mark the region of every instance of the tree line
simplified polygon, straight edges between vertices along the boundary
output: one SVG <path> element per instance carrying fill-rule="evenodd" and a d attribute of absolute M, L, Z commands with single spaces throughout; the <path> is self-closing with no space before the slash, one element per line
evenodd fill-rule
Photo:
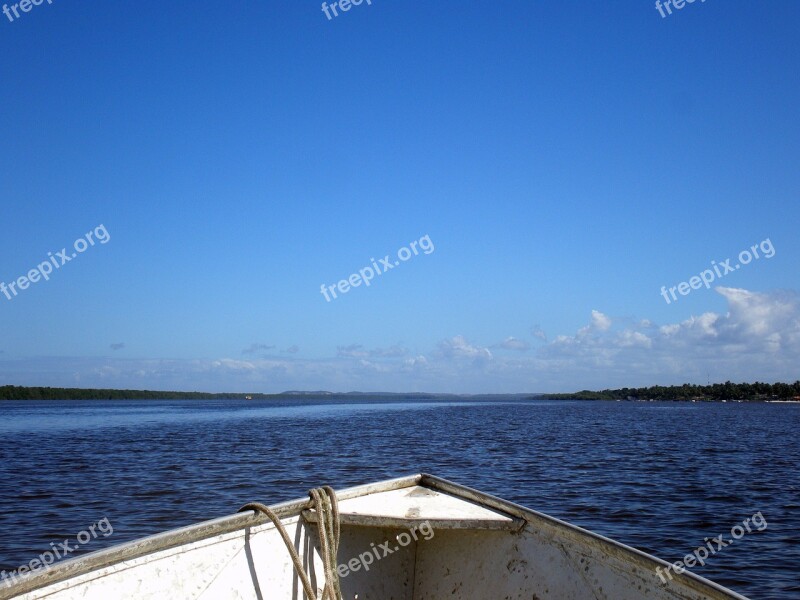
<path fill-rule="evenodd" d="M 149 399 L 165 400 L 188 399 L 262 399 L 276 396 L 268 394 L 218 393 L 184 392 L 140 390 L 94 389 L 43 387 L 29 387 L 8 385 L 0 387 L 0 400 L 84 400 Z"/>
<path fill-rule="evenodd" d="M 792 384 L 784 383 L 735 383 L 727 382 L 708 385 L 685 384 L 678 386 L 655 386 L 635 388 L 608 389 L 600 391 L 584 390 L 576 393 L 556 394 L 548 394 L 547 398 L 560 399 L 628 400 L 626 399 L 683 401 L 696 400 L 713 401 L 732 400 L 755 401 L 800 399 L 800 380 Z"/>

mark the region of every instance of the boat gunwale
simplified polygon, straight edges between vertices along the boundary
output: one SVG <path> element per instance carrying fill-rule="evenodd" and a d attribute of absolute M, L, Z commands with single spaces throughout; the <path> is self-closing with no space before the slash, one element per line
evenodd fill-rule
<path fill-rule="evenodd" d="M 225 516 L 139 538 L 80 556 L 64 560 L 38 572 L 18 576 L 19 582 L 9 586 L 0 584 L 0 600 L 5 600 L 129 560 L 133 560 L 147 555 L 198 542 L 227 533 L 265 525 L 267 529 L 274 528 L 274 524 L 264 515 L 251 510 Z M 373 493 L 405 488 L 417 484 L 423 475 L 417 474 L 347 488 L 337 491 L 337 499 L 343 500 Z M 301 498 L 270 505 L 274 513 L 281 519 L 300 516 L 302 510 L 310 506 L 310 500 Z"/>
<path fill-rule="evenodd" d="M 611 547 L 615 550 L 621 550 L 630 558 L 636 557 L 638 565 L 648 569 L 657 566 L 668 568 L 674 567 L 671 563 L 621 542 L 562 520 L 490 494 L 428 474 L 422 474 L 420 484 L 436 490 L 480 503 L 492 508 L 498 509 L 525 520 L 526 524 L 523 531 L 531 524 L 531 517 L 553 526 L 556 531 L 571 531 L 578 540 L 592 539 L 602 547 Z M 681 574 L 675 573 L 674 578 L 686 584 L 695 591 L 706 594 L 709 587 L 722 594 L 725 599 L 750 600 L 749 598 L 685 569 Z M 660 587 L 665 588 L 670 584 L 665 583 Z"/>
<path fill-rule="evenodd" d="M 0 586 L 0 600 L 5 600 L 130 560 L 237 531 L 262 526 L 267 530 L 275 527 L 265 515 L 251 511 L 228 515 L 140 538 L 81 556 L 62 561 L 42 571 L 21 576 L 19 582 L 10 586 Z M 527 530 L 534 523 L 543 523 L 557 532 L 570 533 L 576 542 L 592 540 L 597 547 L 614 550 L 644 569 L 653 569 L 657 566 L 668 568 L 671 564 L 659 558 L 610 538 L 532 509 L 472 488 L 430 474 L 421 473 L 345 488 L 336 492 L 338 500 L 342 500 L 419 485 L 501 511 L 525 521 L 519 532 Z M 680 574 L 675 573 L 674 578 L 694 591 L 705 594 L 711 591 L 721 594 L 720 598 L 744 600 L 748 598 L 688 570 Z M 303 510 L 310 507 L 310 499 L 302 498 L 269 505 L 280 519 L 301 517 Z M 670 583 L 664 583 L 661 588 L 667 588 Z"/>

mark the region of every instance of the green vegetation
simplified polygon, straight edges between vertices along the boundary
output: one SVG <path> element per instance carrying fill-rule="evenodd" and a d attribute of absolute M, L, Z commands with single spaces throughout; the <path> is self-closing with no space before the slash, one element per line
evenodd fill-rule
<path fill-rule="evenodd" d="M 546 398 L 557 399 L 621 400 L 711 401 L 734 400 L 751 401 L 784 400 L 800 399 L 800 380 L 792 384 L 782 383 L 768 384 L 759 382 L 738 384 L 728 381 L 723 384 L 703 385 L 684 384 L 680 386 L 655 386 L 643 388 L 626 388 L 611 390 L 594 391 L 584 390 L 576 393 L 560 394 L 547 394 Z"/>
<path fill-rule="evenodd" d="M 137 390 L 94 389 L 37 387 L 6 386 L 0 386 L 0 400 L 97 400 L 128 399 L 245 399 L 249 396 L 253 399 L 275 398 L 275 395 L 234 393 L 230 394 L 217 394 L 193 392 L 180 392 Z"/>

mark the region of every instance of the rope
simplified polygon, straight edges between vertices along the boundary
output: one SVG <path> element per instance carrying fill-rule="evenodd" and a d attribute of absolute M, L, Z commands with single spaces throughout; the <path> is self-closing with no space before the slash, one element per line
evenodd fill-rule
<path fill-rule="evenodd" d="M 310 501 L 308 506 L 315 509 L 318 517 L 318 532 L 320 543 L 320 551 L 322 558 L 325 576 L 325 586 L 319 599 L 303 566 L 302 561 L 280 519 L 268 506 L 260 503 L 249 503 L 240 508 L 239 513 L 251 510 L 265 514 L 272 521 L 282 538 L 289 552 L 296 572 L 300 580 L 307 597 L 312 600 L 342 600 L 337 568 L 337 557 L 340 535 L 340 523 L 337 498 L 333 489 L 328 486 L 309 490 Z"/>

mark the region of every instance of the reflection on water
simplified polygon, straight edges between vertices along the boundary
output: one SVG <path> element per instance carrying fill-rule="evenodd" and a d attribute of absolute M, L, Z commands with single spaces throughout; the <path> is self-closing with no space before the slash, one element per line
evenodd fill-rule
<path fill-rule="evenodd" d="M 114 401 L 114 406 L 102 405 L 96 401 L 87 401 L 65 406 L 70 403 L 49 402 L 7 403 L 6 407 L 14 411 L 14 418 L 0 421 L 0 434 L 78 429 L 85 430 L 113 427 L 153 426 L 170 423 L 213 422 L 238 419 L 268 419 L 313 417 L 318 418 L 346 418 L 356 412 L 373 411 L 414 410 L 422 408 L 464 406 L 468 403 L 454 402 L 432 402 L 420 403 L 380 402 L 316 404 L 312 401 L 292 402 L 247 401 L 246 405 L 238 401 L 217 401 L 213 402 L 191 401 L 150 401 L 134 403 L 130 401 Z M 470 405 L 479 404 L 471 401 Z"/>

